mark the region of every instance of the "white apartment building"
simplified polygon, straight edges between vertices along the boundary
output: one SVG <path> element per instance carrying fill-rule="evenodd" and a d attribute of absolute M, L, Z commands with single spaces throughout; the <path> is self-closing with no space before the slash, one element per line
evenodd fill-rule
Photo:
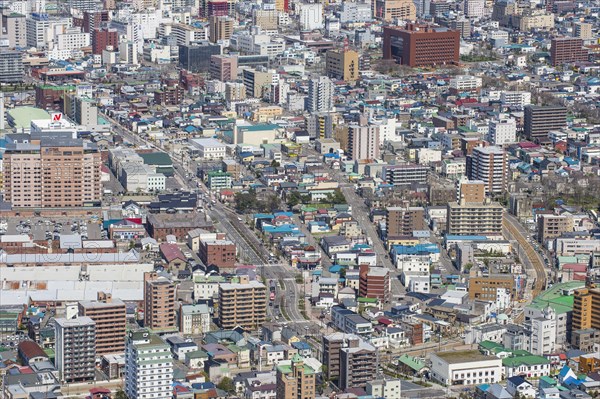
<path fill-rule="evenodd" d="M 211 315 L 208 306 L 205 304 L 198 304 L 194 305 L 181 305 L 179 314 L 180 328 L 180 332 L 185 335 L 195 335 L 205 333 L 210 331 Z"/>
<path fill-rule="evenodd" d="M 431 354 L 431 374 L 433 379 L 447 386 L 456 385 L 471 385 L 489 383 L 487 384 L 497 383 L 502 380 L 502 359 L 492 356 L 486 356 L 475 350 L 466 350 L 462 351 L 440 352 Z"/>
<path fill-rule="evenodd" d="M 482 85 L 482 78 L 473 76 L 465 75 L 460 75 L 453 78 L 449 80 L 449 87 L 456 90 L 461 91 L 465 91 L 479 89 Z"/>
<path fill-rule="evenodd" d="M 516 142 L 516 133 L 517 129 L 516 120 L 513 118 L 502 118 L 498 120 L 491 120 L 489 124 L 488 141 L 492 144 L 496 146 L 502 146 Z"/>
<path fill-rule="evenodd" d="M 212 138 L 203 138 L 199 139 L 191 139 L 190 142 L 193 148 L 197 150 L 199 158 L 204 159 L 222 159 L 226 157 L 226 145 L 217 140 Z"/>
<path fill-rule="evenodd" d="M 431 163 L 440 162 L 442 157 L 442 153 L 441 150 L 426 148 L 419 148 L 417 151 L 417 163 L 421 165 L 430 165 Z"/>
<path fill-rule="evenodd" d="M 208 25 L 200 27 L 194 27 L 189 25 L 179 24 L 172 24 L 171 27 L 171 35 L 176 38 L 177 45 L 189 45 L 192 43 L 208 40 L 208 32 L 209 30 Z"/>
<path fill-rule="evenodd" d="M 308 30 L 323 29 L 324 25 L 323 14 L 323 3 L 308 3 L 306 4 L 300 4 L 300 22 L 302 30 Z"/>
<path fill-rule="evenodd" d="M 379 145 L 383 145 L 385 142 L 393 140 L 396 138 L 396 131 L 397 121 L 392 118 L 387 118 L 385 119 L 372 121 L 372 124 L 378 126 L 379 130 Z M 348 4 L 347 2 L 343 4 Z"/>
<path fill-rule="evenodd" d="M 144 329 L 130 332 L 126 338 L 125 361 L 125 393 L 129 399 L 172 399 L 173 368 L 173 359 L 170 347 L 157 336 Z"/>
<path fill-rule="evenodd" d="M 482 18 L 485 14 L 485 0 L 464 0 L 463 7 L 464 13 L 467 18 Z"/>
<path fill-rule="evenodd" d="M 531 105 L 531 93 L 524 91 L 503 91 L 500 96 L 500 100 L 504 106 L 511 107 L 519 107 L 521 108 L 527 105 Z"/>
<path fill-rule="evenodd" d="M 460 178 L 466 174 L 466 159 L 462 158 L 456 158 L 458 159 L 444 160 L 442 163 L 442 174 L 447 177 L 454 178 Z"/>
<path fill-rule="evenodd" d="M 367 394 L 372 396 L 376 398 L 397 399 L 402 399 L 401 392 L 401 380 L 397 379 L 391 380 L 375 380 L 367 382 L 366 390 Z"/>
<path fill-rule="evenodd" d="M 333 103 L 334 85 L 330 78 L 321 75 L 320 77 L 311 79 L 309 83 L 308 98 L 308 112 L 330 112 L 333 108 Z M 322 6 L 322 4 L 314 4 L 318 5 Z"/>

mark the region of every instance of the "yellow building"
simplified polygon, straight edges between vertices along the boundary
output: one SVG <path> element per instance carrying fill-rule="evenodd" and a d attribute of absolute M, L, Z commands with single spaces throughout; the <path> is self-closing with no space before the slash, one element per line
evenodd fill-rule
<path fill-rule="evenodd" d="M 326 75 L 335 79 L 340 79 L 349 82 L 357 81 L 359 77 L 359 56 L 357 52 L 353 50 L 344 51 L 336 50 L 331 50 L 326 53 Z"/>
<path fill-rule="evenodd" d="M 278 106 L 267 106 L 258 108 L 253 111 L 253 121 L 263 123 L 280 116 L 283 114 L 283 108 Z"/>
<path fill-rule="evenodd" d="M 313 399 L 316 397 L 315 380 L 315 371 L 310 367 L 304 364 L 302 357 L 297 354 L 291 359 L 291 365 L 281 365 L 277 366 L 276 383 L 276 399 Z"/>
<path fill-rule="evenodd" d="M 401 20 L 409 20 L 413 21 L 416 20 L 416 6 L 412 0 L 375 0 L 375 17 L 386 22 L 391 22 L 396 19 Z"/>

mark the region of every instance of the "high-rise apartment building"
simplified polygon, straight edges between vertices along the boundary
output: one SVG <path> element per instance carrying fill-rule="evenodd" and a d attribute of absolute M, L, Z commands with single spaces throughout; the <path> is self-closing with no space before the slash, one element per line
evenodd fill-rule
<path fill-rule="evenodd" d="M 59 374 L 59 379 L 67 383 L 93 381 L 95 378 L 95 368 L 96 352 L 95 348 L 96 334 L 96 326 L 94 321 L 89 317 L 84 316 L 73 319 L 55 318 L 55 364 Z"/>
<path fill-rule="evenodd" d="M 26 19 L 25 15 L 13 12 L 1 15 L 1 26 L 3 30 L 5 30 L 9 48 L 22 47 L 27 47 L 27 32 Z M 2 75 L 0 72 L 0 78 Z"/>
<path fill-rule="evenodd" d="M 375 6 L 374 13 L 375 18 L 379 19 L 385 22 L 391 22 L 395 20 L 415 20 L 417 16 L 417 9 L 415 3 L 411 0 L 375 0 L 374 5 Z"/>
<path fill-rule="evenodd" d="M 467 170 L 469 179 L 483 181 L 486 187 L 486 192 L 491 195 L 499 195 L 505 192 L 507 185 L 507 177 L 508 169 L 506 152 L 502 148 L 494 146 L 478 147 L 474 148 L 471 155 L 467 161 Z"/>
<path fill-rule="evenodd" d="M 96 323 L 96 353 L 100 355 L 116 353 L 122 353 L 124 350 L 124 341 L 126 333 L 126 307 L 124 302 L 119 299 L 113 299 L 111 294 L 107 294 L 103 292 L 98 292 L 98 301 L 83 301 L 79 302 L 79 316 L 85 316 L 90 318 Z"/>
<path fill-rule="evenodd" d="M 380 126 L 368 124 L 363 125 L 355 124 L 348 125 L 348 134 L 347 155 L 351 160 L 374 159 L 379 158 L 380 151 L 379 142 L 380 144 L 379 133 Z"/>
<path fill-rule="evenodd" d="M 524 108 L 524 132 L 526 137 L 530 140 L 543 144 L 549 143 L 548 133 L 553 130 L 559 130 L 566 127 L 567 117 L 567 108 L 560 106 L 539 106 L 529 105 Z"/>
<path fill-rule="evenodd" d="M 304 30 L 311 31 L 317 29 L 321 29 L 324 27 L 323 10 L 324 8 L 322 3 L 299 3 L 299 16 L 301 29 Z"/>
<path fill-rule="evenodd" d="M 212 55 L 210 59 L 210 67 L 209 71 L 212 79 L 216 79 L 225 82 L 235 81 L 237 78 L 237 56 L 217 55 Z"/>
<path fill-rule="evenodd" d="M 374 372 L 378 367 L 378 359 L 376 347 L 360 339 L 347 339 L 347 346 L 340 348 L 340 370 L 339 387 L 344 390 L 351 388 L 359 388 L 366 389 L 367 382 L 372 380 Z"/>
<path fill-rule="evenodd" d="M 81 125 L 89 125 L 93 126 L 98 124 L 98 108 L 95 101 L 91 98 L 84 96 L 79 96 L 76 94 L 67 94 L 64 98 L 64 104 L 65 112 L 69 117 L 72 120 Z"/>
<path fill-rule="evenodd" d="M 247 276 L 240 276 L 240 283 L 228 283 L 220 284 L 218 301 L 219 305 L 219 315 L 218 319 L 220 327 L 224 329 L 230 329 L 239 326 L 250 329 L 255 329 L 265 322 L 266 318 L 267 297 L 266 286 L 255 280 L 248 280 Z"/>
<path fill-rule="evenodd" d="M 125 393 L 129 399 L 172 399 L 173 370 L 173 359 L 170 346 L 146 329 L 128 332 L 125 345 Z"/>
<path fill-rule="evenodd" d="M 408 24 L 406 29 L 402 29 L 394 27 L 384 27 L 383 40 L 383 59 L 394 60 L 398 63 L 412 67 L 430 67 L 441 66 L 450 64 L 455 65 L 459 63 L 460 32 L 438 27 L 427 25 Z"/>
<path fill-rule="evenodd" d="M 493 145 L 499 146 L 503 146 L 509 144 L 515 143 L 517 139 L 516 136 L 517 126 L 515 118 L 500 118 L 502 119 L 492 120 L 489 123 L 489 128 L 487 140 Z"/>
<path fill-rule="evenodd" d="M 253 25 L 260 27 L 264 31 L 275 31 L 278 29 L 279 21 L 279 12 L 276 10 L 268 10 L 254 9 L 252 15 Z"/>
<path fill-rule="evenodd" d="M 583 39 L 579 38 L 562 37 L 560 38 L 553 38 L 551 41 L 551 47 L 550 51 L 551 61 L 553 66 L 562 66 L 563 64 L 588 61 L 589 59 L 589 50 L 583 46 Z"/>
<path fill-rule="evenodd" d="M 233 33 L 234 19 L 228 16 L 211 16 L 209 19 L 209 24 L 210 28 L 209 39 L 212 43 L 215 43 L 222 40 L 229 40 Z"/>
<path fill-rule="evenodd" d="M 310 366 L 306 365 L 300 355 L 296 354 L 291 358 L 291 365 L 283 364 L 276 367 L 276 398 L 295 399 L 313 399 L 316 397 L 315 372 Z"/>
<path fill-rule="evenodd" d="M 467 18 L 482 18 L 485 14 L 485 0 L 463 0 L 463 9 L 464 13 Z"/>
<path fill-rule="evenodd" d="M 386 181 L 387 183 L 395 186 L 399 186 L 415 184 L 423 184 L 427 183 L 429 168 L 425 165 L 407 164 L 395 165 L 384 166 L 382 170 L 382 179 Z"/>
<path fill-rule="evenodd" d="M 331 78 L 336 79 L 340 79 L 347 82 L 355 82 L 359 77 L 359 57 L 357 52 L 353 50 L 342 51 L 338 50 L 331 50 L 326 53 L 326 74 Z"/>
<path fill-rule="evenodd" d="M 19 51 L 5 50 L 0 50 L 0 83 L 16 83 L 23 82 L 24 76 L 23 54 Z"/>
<path fill-rule="evenodd" d="M 483 181 L 475 180 L 467 180 L 465 177 L 457 182 L 457 202 L 472 203 L 484 203 L 486 196 L 486 186 Z"/>
<path fill-rule="evenodd" d="M 175 286 L 171 281 L 164 277 L 159 277 L 153 272 L 149 272 L 144 274 L 144 326 L 153 330 L 169 330 L 177 328 L 176 317 Z"/>
<path fill-rule="evenodd" d="M 572 331 L 582 330 L 591 328 L 600 329 L 600 289 L 587 287 L 575 291 L 574 296 L 572 320 Z"/>
<path fill-rule="evenodd" d="M 246 95 L 251 98 L 261 98 L 268 93 L 273 82 L 273 73 L 265 70 L 260 70 L 249 68 L 245 68 L 243 71 L 243 82 L 246 87 Z"/>
<path fill-rule="evenodd" d="M 322 349 L 324 372 L 324 376 L 328 379 L 337 383 L 340 377 L 340 352 L 342 348 L 348 346 L 348 341 L 350 340 L 361 339 L 357 336 L 352 334 L 337 332 L 329 335 L 323 336 L 322 341 Z"/>
<path fill-rule="evenodd" d="M 360 265 L 359 274 L 359 297 L 376 298 L 383 302 L 388 302 L 390 299 L 390 274 L 388 269 L 384 267 L 371 267 L 368 265 Z"/>
<path fill-rule="evenodd" d="M 577 22 L 573 24 L 573 33 L 576 38 L 579 38 L 583 40 L 588 40 L 593 38 L 593 33 L 592 29 L 594 24 L 581 22 Z"/>
<path fill-rule="evenodd" d="M 386 221 L 387 237 L 412 236 L 414 231 L 421 231 L 427 229 L 425 222 L 425 211 L 423 207 L 388 207 L 386 210 Z"/>
<path fill-rule="evenodd" d="M 454 235 L 479 235 L 492 234 L 501 235 L 502 231 L 503 213 L 504 209 L 500 204 L 487 201 L 480 203 L 466 203 L 461 201 L 461 203 L 452 202 L 447 204 L 447 234 Z"/>
<path fill-rule="evenodd" d="M 100 168 L 101 164 L 100 154 L 96 146 L 79 139 L 70 139 L 55 137 L 45 137 L 36 143 L 12 143 L 7 145 L 4 155 L 4 168 L 5 200 L 11 203 L 13 207 L 34 208 L 57 208 L 78 207 L 98 205 L 101 200 Z"/>
<path fill-rule="evenodd" d="M 332 110 L 333 106 L 334 84 L 327 76 L 321 76 L 320 77 L 311 79 L 309 82 L 307 107 L 309 112 L 328 112 Z"/>

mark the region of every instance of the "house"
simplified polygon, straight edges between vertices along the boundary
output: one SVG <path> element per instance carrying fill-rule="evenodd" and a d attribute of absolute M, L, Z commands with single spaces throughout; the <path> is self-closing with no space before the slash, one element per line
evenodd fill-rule
<path fill-rule="evenodd" d="M 504 373 L 506 379 L 514 376 L 524 376 L 530 378 L 537 378 L 549 375 L 550 373 L 550 360 L 541 356 L 528 354 L 517 356 L 513 356 L 502 359 L 502 364 L 504 368 Z"/>
<path fill-rule="evenodd" d="M 539 391 L 539 398 L 542 399 L 559 399 L 560 397 L 560 392 L 558 388 L 552 387 L 541 387 Z"/>
<path fill-rule="evenodd" d="M 328 255 L 328 256 L 332 257 L 333 254 L 344 251 L 348 251 L 350 248 L 350 243 L 346 237 L 342 236 L 326 236 L 321 239 L 321 245 L 323 249 Z"/>
<path fill-rule="evenodd" d="M 514 376 L 507 379 L 507 384 L 506 388 L 509 393 L 514 396 L 518 392 L 520 397 L 524 398 L 528 397 L 533 398 L 536 396 L 536 390 L 534 386 L 529 382 L 525 380 L 522 376 Z"/>
<path fill-rule="evenodd" d="M 159 247 L 160 253 L 163 258 L 167 264 L 168 269 L 172 271 L 174 270 L 179 271 L 186 269 L 187 259 L 185 256 L 176 244 L 166 243 L 162 243 Z"/>

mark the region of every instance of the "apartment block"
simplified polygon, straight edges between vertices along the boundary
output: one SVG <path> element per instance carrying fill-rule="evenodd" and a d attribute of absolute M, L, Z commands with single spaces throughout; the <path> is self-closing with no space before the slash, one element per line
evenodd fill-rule
<path fill-rule="evenodd" d="M 61 381 L 68 383 L 95 381 L 95 368 L 96 352 L 95 348 L 96 336 L 96 323 L 89 317 L 84 316 L 73 319 L 55 318 L 55 364 L 60 376 Z"/>
<path fill-rule="evenodd" d="M 415 20 L 417 16 L 415 3 L 411 0 L 377 0 L 374 2 L 375 10 L 374 16 L 378 19 L 387 22 L 391 22 L 395 20 Z"/>
<path fill-rule="evenodd" d="M 548 133 L 553 130 L 560 130 L 567 126 L 567 110 L 565 107 L 557 106 L 535 106 L 531 105 L 524 108 L 524 135 L 530 140 L 543 144 L 549 143 Z"/>
<path fill-rule="evenodd" d="M 266 320 L 267 296 L 267 291 L 265 285 L 255 280 L 248 280 L 247 276 L 241 276 L 239 283 L 227 283 L 219 285 L 219 295 L 218 299 L 219 307 L 219 315 L 218 319 L 220 327 L 224 329 L 230 329 L 239 326 L 250 329 L 256 329 Z"/>
<path fill-rule="evenodd" d="M 209 39 L 212 43 L 216 43 L 223 40 L 229 40 L 233 33 L 234 19 L 228 16 L 212 16 L 209 18 L 210 32 Z"/>
<path fill-rule="evenodd" d="M 97 297 L 98 301 L 83 301 L 79 302 L 79 316 L 83 316 L 91 318 L 96 323 L 96 351 L 97 355 L 101 355 L 124 352 L 124 340 L 126 333 L 126 307 L 124 302 L 119 299 L 113 299 L 111 294 L 102 292 L 98 292 Z"/>
<path fill-rule="evenodd" d="M 457 182 L 457 202 L 472 203 L 484 203 L 486 196 L 486 186 L 484 182 L 479 180 L 472 180 L 462 179 Z"/>
<path fill-rule="evenodd" d="M 266 94 L 272 83 L 273 79 L 273 73 L 266 71 L 262 71 L 249 68 L 245 68 L 243 71 L 243 82 L 246 87 L 246 95 L 251 98 L 262 98 Z"/>
<path fill-rule="evenodd" d="M 347 346 L 340 348 L 340 372 L 339 385 L 340 389 L 357 388 L 365 389 L 368 382 L 373 380 L 374 370 L 378 370 L 378 358 L 376 348 L 370 344 L 360 339 L 347 339 Z"/>
<path fill-rule="evenodd" d="M 329 112 L 333 110 L 333 97 L 335 88 L 333 82 L 326 76 L 320 76 L 320 77 L 311 79 L 309 82 L 307 102 L 307 108 L 309 112 Z"/>
<path fill-rule="evenodd" d="M 584 62 L 589 60 L 589 52 L 587 48 L 583 47 L 583 39 L 579 38 L 562 37 L 560 38 L 553 38 L 551 41 L 551 47 L 550 51 L 551 61 L 553 66 L 561 66 L 564 64 L 578 62 Z"/>
<path fill-rule="evenodd" d="M 503 208 L 500 204 L 487 201 L 482 203 L 467 203 L 463 202 L 459 203 L 455 202 L 448 203 L 447 208 L 447 234 L 454 235 L 471 235 L 494 234 L 502 234 Z"/>
<path fill-rule="evenodd" d="M 144 327 L 154 330 L 172 330 L 177 329 L 176 316 L 175 285 L 169 280 L 164 277 L 159 277 L 153 272 L 149 272 L 144 274 Z"/>
<path fill-rule="evenodd" d="M 368 124 L 363 125 L 355 124 L 348 125 L 348 135 L 347 154 L 350 159 L 354 160 L 375 159 L 379 158 L 380 151 L 379 144 L 379 126 Z"/>
<path fill-rule="evenodd" d="M 185 305 L 181 304 L 179 311 L 179 331 L 185 335 L 196 335 L 203 334 L 210 331 L 211 321 L 212 316 L 210 310 L 206 304 Z"/>
<path fill-rule="evenodd" d="M 425 222 L 425 211 L 423 207 L 388 207 L 386 210 L 386 219 L 387 237 L 412 236 L 414 231 L 419 231 L 427 229 Z"/>
<path fill-rule="evenodd" d="M 572 327 L 573 331 L 600 327 L 600 290 L 593 288 L 594 289 L 587 288 L 583 288 L 575 291 L 574 296 L 572 322 Z M 597 310 L 594 319 L 592 317 L 594 314 L 593 310 Z M 596 309 L 594 309 L 594 301 L 596 304 Z"/>
<path fill-rule="evenodd" d="M 507 184 L 507 172 L 508 168 L 507 161 L 507 153 L 500 147 L 490 146 L 488 147 L 475 147 L 471 155 L 468 159 L 467 168 L 468 175 L 470 180 L 479 180 L 484 182 L 487 194 L 494 195 L 499 195 L 505 192 Z"/>
<path fill-rule="evenodd" d="M 344 80 L 342 81 L 351 82 L 356 81 L 359 77 L 359 56 L 357 52 L 352 50 L 341 51 L 339 50 L 331 50 L 326 53 L 326 73 L 330 78 Z"/>
<path fill-rule="evenodd" d="M 390 274 L 388 269 L 383 267 L 371 267 L 368 265 L 360 265 L 359 272 L 359 297 L 376 298 L 383 302 L 388 302 L 390 299 Z"/>
<path fill-rule="evenodd" d="M 423 165 L 409 164 L 404 164 L 402 165 L 394 165 L 384 166 L 382 170 L 382 179 L 393 186 L 399 186 L 415 184 L 423 184 L 427 183 L 429 167 Z"/>
<path fill-rule="evenodd" d="M 0 50 L 0 83 L 18 83 L 24 81 L 24 74 L 23 55 L 20 51 L 4 50 Z"/>
<path fill-rule="evenodd" d="M 316 382 L 315 378 L 316 374 L 314 370 L 309 366 L 305 364 L 301 356 L 296 353 L 291 360 L 291 365 L 281 364 L 276 367 L 276 397 L 288 399 L 314 399 L 316 396 Z"/>
<path fill-rule="evenodd" d="M 169 345 L 146 329 L 134 331 L 130 331 L 126 339 L 125 362 L 125 382 L 124 391 L 129 399 L 172 399 L 173 369 L 173 357 Z"/>
<path fill-rule="evenodd" d="M 497 289 L 506 289 L 513 293 L 515 288 L 515 280 L 513 274 L 489 274 L 491 275 L 473 277 L 469 278 L 469 299 L 473 300 L 478 299 L 476 300 L 490 301 L 495 302 L 497 298 Z"/>
<path fill-rule="evenodd" d="M 210 67 L 209 71 L 211 76 L 211 78 L 219 80 L 223 82 L 234 82 L 237 78 L 237 57 L 233 56 L 219 55 L 211 55 L 210 62 Z M 244 99 L 245 97 L 245 91 L 244 93 Z"/>
<path fill-rule="evenodd" d="M 548 240 L 560 237 L 563 233 L 573 231 L 573 218 L 566 215 L 544 214 L 537 215 L 537 238 L 540 243 L 544 243 Z"/>

